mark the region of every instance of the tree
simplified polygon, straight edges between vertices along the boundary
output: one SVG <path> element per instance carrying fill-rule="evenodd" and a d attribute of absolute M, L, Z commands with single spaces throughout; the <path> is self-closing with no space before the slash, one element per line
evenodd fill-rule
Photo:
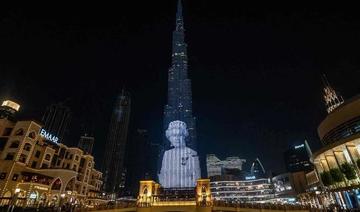
<path fill-rule="evenodd" d="M 356 179 L 357 175 L 356 177 L 356 172 L 354 166 L 350 164 L 347 162 L 346 162 L 341 165 L 341 170 L 343 174 L 344 172 L 345 177 L 349 180 Z"/>
<path fill-rule="evenodd" d="M 333 180 L 331 175 L 330 172 L 326 171 L 325 171 L 321 173 L 320 176 L 322 181 L 324 185 L 325 186 L 329 186 L 333 184 L 334 184 L 334 180 Z"/>
<path fill-rule="evenodd" d="M 341 169 L 335 168 L 331 169 L 330 168 L 330 173 L 334 182 L 338 183 L 344 181 L 344 176 L 342 172 L 339 170 Z"/>

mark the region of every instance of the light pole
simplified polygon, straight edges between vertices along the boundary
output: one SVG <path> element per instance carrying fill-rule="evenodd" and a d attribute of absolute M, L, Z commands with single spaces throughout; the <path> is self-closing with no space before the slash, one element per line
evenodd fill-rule
<path fill-rule="evenodd" d="M 18 193 L 21 191 L 19 190 L 21 189 L 17 188 L 16 187 L 14 195 L 12 196 L 11 203 L 7 211 L 10 212 L 12 212 L 13 211 L 15 206 L 16 206 L 16 200 L 17 202 Z"/>
<path fill-rule="evenodd" d="M 60 195 L 60 199 L 59 202 L 58 211 L 61 211 L 61 208 L 63 204 L 63 199 L 64 201 L 65 194 L 64 193 Z"/>

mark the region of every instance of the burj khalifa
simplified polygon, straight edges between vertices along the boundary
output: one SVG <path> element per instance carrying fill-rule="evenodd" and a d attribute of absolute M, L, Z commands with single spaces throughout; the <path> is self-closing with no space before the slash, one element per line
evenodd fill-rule
<path fill-rule="evenodd" d="M 176 22 L 176 28 L 173 32 L 172 49 L 172 63 L 168 73 L 168 99 L 164 111 L 164 140 L 160 157 L 161 167 L 158 174 L 160 183 L 166 188 L 193 187 L 200 176 L 200 170 L 199 159 L 197 154 L 196 135 L 196 120 L 192 112 L 192 100 L 191 81 L 188 77 L 188 67 L 187 46 L 184 39 L 184 23 L 182 13 L 182 7 L 181 0 L 179 0 L 177 5 Z"/>

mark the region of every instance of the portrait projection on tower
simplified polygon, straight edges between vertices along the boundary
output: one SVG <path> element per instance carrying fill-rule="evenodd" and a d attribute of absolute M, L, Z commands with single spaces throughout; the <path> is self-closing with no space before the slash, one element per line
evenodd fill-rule
<path fill-rule="evenodd" d="M 172 149 L 170 149 L 164 152 L 159 178 L 160 184 L 165 188 L 175 188 L 194 187 L 196 186 L 196 182 L 200 177 L 200 170 L 199 159 L 196 151 L 186 146 L 185 138 L 189 135 L 186 124 L 186 123 L 179 120 L 170 122 L 166 131 L 166 137 L 171 144 Z"/>

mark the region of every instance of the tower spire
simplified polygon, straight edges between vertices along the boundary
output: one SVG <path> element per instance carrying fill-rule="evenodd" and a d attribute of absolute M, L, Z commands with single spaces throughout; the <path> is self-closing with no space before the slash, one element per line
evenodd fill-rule
<path fill-rule="evenodd" d="M 337 93 L 331 86 L 325 74 L 323 74 L 322 76 L 323 86 L 324 84 L 323 93 L 324 91 L 323 96 L 325 103 L 326 108 L 328 113 L 332 112 L 335 109 L 343 103 L 344 101 L 342 96 L 337 94 Z"/>
<path fill-rule="evenodd" d="M 176 31 L 182 31 L 184 30 L 183 25 L 184 25 L 183 22 L 182 7 L 182 5 L 181 0 L 178 0 L 177 10 L 176 17 Z"/>

